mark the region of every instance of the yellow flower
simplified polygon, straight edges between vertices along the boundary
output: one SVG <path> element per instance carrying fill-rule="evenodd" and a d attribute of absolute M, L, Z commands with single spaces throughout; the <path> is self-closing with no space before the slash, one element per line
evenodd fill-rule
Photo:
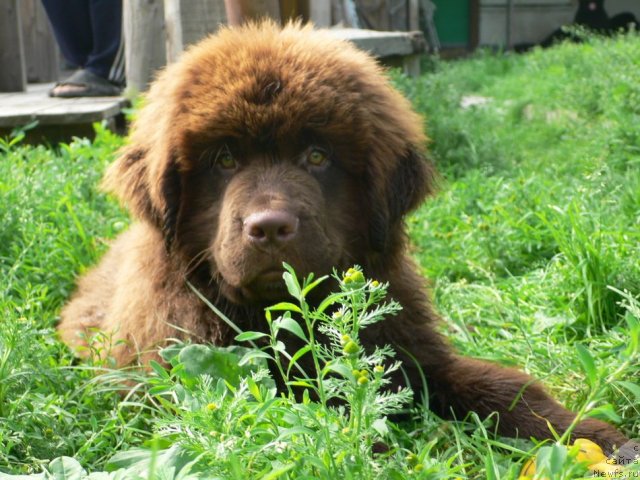
<path fill-rule="evenodd" d="M 571 450 L 577 449 L 576 461 L 587 464 L 589 469 L 594 472 L 603 474 L 608 477 L 620 473 L 622 470 L 606 462 L 607 458 L 600 447 L 590 440 L 580 438 L 575 440 Z M 525 462 L 520 474 L 519 480 L 528 480 L 532 479 L 536 472 L 536 461 L 535 457 Z"/>
<path fill-rule="evenodd" d="M 417 455 L 413 453 L 409 453 L 405 458 L 408 464 L 412 466 L 419 464 L 419 459 Z"/>
<path fill-rule="evenodd" d="M 521 471 L 519 479 L 523 480 L 524 479 L 532 478 L 535 473 L 536 458 L 530 458 L 524 465 Z"/>
<path fill-rule="evenodd" d="M 574 446 L 578 446 L 579 449 L 576 457 L 577 461 L 586 463 L 588 465 L 597 464 L 606 461 L 607 458 L 600 447 L 593 442 L 587 439 L 580 438 L 575 440 Z"/>

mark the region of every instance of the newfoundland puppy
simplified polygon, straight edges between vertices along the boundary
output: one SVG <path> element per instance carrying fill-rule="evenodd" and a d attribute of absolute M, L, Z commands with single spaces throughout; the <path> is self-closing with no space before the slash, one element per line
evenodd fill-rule
<path fill-rule="evenodd" d="M 293 266 L 299 276 L 327 274 L 358 263 L 366 276 L 390 283 L 389 295 L 403 306 L 401 313 L 363 330 L 363 345 L 393 345 L 405 371 L 392 380 L 396 386 L 408 381 L 416 393 L 423 391 L 423 377 L 427 382 L 430 407 L 441 415 L 462 418 L 471 410 L 484 417 L 497 411 L 500 434 L 544 439 L 552 436 L 549 426 L 562 433 L 575 418 L 526 374 L 487 362 L 459 356 L 437 330 L 438 315 L 432 309 L 424 280 L 409 255 L 404 217 L 433 192 L 434 170 L 425 155 L 423 122 L 370 56 L 322 31 L 294 24 L 281 28 L 267 22 L 239 28 L 225 29 L 186 51 L 179 62 L 168 67 L 154 83 L 132 129 L 130 142 L 106 174 L 105 186 L 123 201 L 136 219 L 130 229 L 117 238 L 98 266 L 81 278 L 77 292 L 62 311 L 59 332 L 63 340 L 74 348 L 86 345 L 87 337 L 100 330 L 114 345 L 110 352 L 120 366 L 156 357 L 157 348 L 171 338 L 187 338 L 222 346 L 232 344 L 235 333 L 191 290 L 190 284 L 244 330 L 265 330 L 264 307 L 287 298 L 282 276 L 284 261 Z M 607 423 L 587 418 L 574 429 L 574 436 L 589 438 L 609 450 L 626 438 Z"/>

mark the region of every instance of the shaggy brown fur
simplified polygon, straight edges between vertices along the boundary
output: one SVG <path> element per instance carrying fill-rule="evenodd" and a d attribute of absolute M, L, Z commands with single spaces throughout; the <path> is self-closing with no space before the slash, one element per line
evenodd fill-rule
<path fill-rule="evenodd" d="M 64 341 L 75 347 L 85 344 L 81 333 L 97 329 L 124 343 L 112 351 L 119 366 L 134 362 L 139 356 L 148 357 L 169 338 L 191 338 L 224 346 L 232 342 L 233 332 L 186 286 L 189 281 L 246 331 L 264 329 L 263 306 L 285 298 L 281 277 L 283 260 L 292 265 L 299 274 L 326 274 L 359 263 L 368 277 L 390 282 L 390 295 L 403 305 L 401 314 L 364 330 L 365 345 L 394 345 L 415 392 L 423 391 L 421 369 L 428 381 L 430 407 L 441 414 L 462 418 L 471 410 L 484 417 L 498 411 L 500 433 L 541 439 L 551 437 L 547 422 L 561 433 L 575 416 L 557 403 L 524 373 L 457 355 L 434 327 L 438 319 L 431 307 L 423 280 L 408 255 L 403 217 L 431 194 L 434 175 L 430 163 L 421 156 L 425 147 L 422 120 L 387 80 L 373 59 L 344 42 L 329 39 L 326 34 L 292 24 L 282 30 L 270 24 L 234 29 L 226 29 L 189 50 L 178 63 L 168 67 L 153 86 L 133 130 L 130 144 L 106 174 L 106 186 L 124 201 L 138 221 L 118 238 L 98 266 L 81 279 L 77 293 L 63 311 L 59 331 Z M 608 449 L 626 439 L 610 425 L 588 419 L 575 428 L 576 436 L 591 438 Z"/>

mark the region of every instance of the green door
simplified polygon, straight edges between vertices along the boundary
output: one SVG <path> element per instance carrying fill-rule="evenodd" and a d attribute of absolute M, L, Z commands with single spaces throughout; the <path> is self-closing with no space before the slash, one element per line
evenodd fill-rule
<path fill-rule="evenodd" d="M 446 47 L 467 47 L 469 43 L 470 17 L 470 0 L 432 0 L 437 8 L 434 15 L 434 21 L 441 44 Z"/>

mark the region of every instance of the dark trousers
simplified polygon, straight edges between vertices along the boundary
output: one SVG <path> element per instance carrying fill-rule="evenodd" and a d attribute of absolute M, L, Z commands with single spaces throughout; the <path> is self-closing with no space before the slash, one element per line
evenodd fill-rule
<path fill-rule="evenodd" d="M 123 84 L 125 75 L 124 66 L 124 53 L 122 37 L 122 0 L 42 0 L 56 38 L 62 53 L 66 60 L 74 65 L 88 70 L 119 85 Z"/>

